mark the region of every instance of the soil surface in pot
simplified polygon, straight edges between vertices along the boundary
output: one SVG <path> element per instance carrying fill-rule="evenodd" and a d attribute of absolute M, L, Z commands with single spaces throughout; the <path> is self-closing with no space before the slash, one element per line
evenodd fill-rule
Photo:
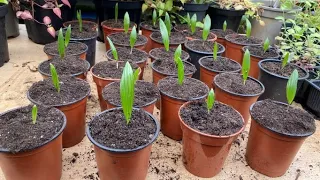
<path fill-rule="evenodd" d="M 201 60 L 201 64 L 206 67 L 215 71 L 224 71 L 222 72 L 229 71 L 236 71 L 241 69 L 241 66 L 237 63 L 236 62 L 224 57 L 219 56 L 218 55 L 217 60 L 213 60 L 213 57 L 210 57 L 204 58 Z"/>
<path fill-rule="evenodd" d="M 246 95 L 252 95 L 261 93 L 261 92 L 263 89 L 260 84 L 250 78 L 249 77 L 244 85 L 243 79 L 241 74 L 233 73 L 223 73 L 216 76 L 215 80 L 215 84 L 217 84 L 221 89 L 229 91 L 234 93 Z"/>
<path fill-rule="evenodd" d="M 119 47 L 118 49 L 117 47 L 118 57 L 120 61 L 128 61 L 139 62 L 143 62 L 147 60 L 149 56 L 147 56 L 149 55 L 145 52 L 134 48 L 130 54 L 131 51 L 131 48 L 125 48 Z M 113 59 L 114 59 L 111 49 L 109 52 L 108 50 L 107 57 Z"/>
<path fill-rule="evenodd" d="M 187 40 L 185 36 L 182 32 L 171 32 L 170 39 L 169 37 L 170 44 L 182 44 L 186 42 Z M 160 32 L 155 32 L 151 34 L 152 39 L 153 39 L 157 42 L 163 44 L 162 41 L 162 37 Z"/>
<path fill-rule="evenodd" d="M 141 27 L 148 30 L 153 31 L 159 31 L 160 29 L 157 23 L 155 24 L 157 25 L 153 26 L 152 21 L 146 21 L 141 23 L 140 22 L 140 27 Z"/>
<path fill-rule="evenodd" d="M 154 69 L 163 74 L 172 75 L 177 75 L 177 67 L 174 61 L 172 60 L 158 60 L 153 63 L 153 65 Z M 192 65 L 185 62 L 183 62 L 184 64 L 184 69 L 185 75 L 194 73 L 196 70 L 195 66 L 192 66 Z"/>
<path fill-rule="evenodd" d="M 288 63 L 283 69 L 282 66 L 282 62 L 278 61 L 272 61 L 268 62 L 269 61 L 261 63 L 261 66 L 268 71 L 275 74 L 285 77 L 289 77 L 296 68 L 299 74 L 299 78 L 302 77 L 306 76 L 306 74 L 302 69 L 297 66 L 290 63 Z"/>
<path fill-rule="evenodd" d="M 97 31 L 93 31 L 92 28 L 93 27 L 89 24 L 85 24 L 84 22 L 81 33 L 79 27 L 78 28 L 76 27 L 72 27 L 71 38 L 74 39 L 81 39 L 92 38 L 97 36 Z"/>
<path fill-rule="evenodd" d="M 278 58 L 279 55 L 278 54 L 276 50 L 277 49 L 269 48 L 265 53 L 262 46 L 247 46 L 249 47 L 244 48 L 249 50 L 251 55 L 256 56 L 257 56 L 263 59 L 272 58 Z"/>
<path fill-rule="evenodd" d="M 181 109 L 180 115 L 183 121 L 191 128 L 206 134 L 220 136 L 226 136 L 231 135 L 237 132 L 242 128 L 244 124 L 241 115 L 231 107 L 216 101 L 212 109 L 208 112 L 207 106 L 205 101 L 192 101 L 191 103 Z"/>
<path fill-rule="evenodd" d="M 217 35 L 218 39 L 219 38 L 225 39 L 225 35 L 226 36 L 230 34 L 234 34 L 237 32 L 234 32 L 234 31 L 230 29 L 226 29 L 226 31 L 224 31 L 221 29 L 213 29 L 210 31 Z"/>
<path fill-rule="evenodd" d="M 158 82 L 158 86 L 159 90 L 169 96 L 181 99 L 187 101 L 191 100 L 205 96 L 208 92 L 208 88 L 205 84 L 198 80 L 192 78 L 186 77 L 185 78 L 182 85 L 178 85 L 178 78 L 176 77 L 168 77 L 163 79 L 162 79 Z"/>
<path fill-rule="evenodd" d="M 97 76 L 103 78 L 108 78 L 121 79 L 122 73 L 125 66 L 125 62 L 123 61 L 118 61 L 120 62 L 114 61 L 104 61 L 97 63 L 92 69 L 92 73 Z M 138 69 L 140 67 L 135 63 L 129 62 L 131 66 L 133 69 L 134 70 Z M 117 66 L 117 62 L 118 64 L 118 69 Z"/>
<path fill-rule="evenodd" d="M 84 98 L 89 95 L 90 91 L 90 87 L 87 81 L 82 80 L 74 77 L 69 77 L 61 76 L 59 77 L 60 85 L 60 92 L 57 91 L 53 85 L 51 78 L 45 79 L 45 80 L 34 83 L 30 88 L 28 92 L 31 99 L 36 102 L 44 105 L 53 106 L 58 106 L 65 105 L 71 103 L 76 102 Z"/>
<path fill-rule="evenodd" d="M 130 47 L 130 33 L 127 34 L 123 32 L 119 32 L 121 33 L 114 33 L 107 36 L 112 40 L 112 41 L 115 45 L 119 45 L 126 46 Z M 143 45 L 147 43 L 147 39 L 146 37 L 142 35 L 138 35 L 137 40 L 134 46 L 134 47 Z"/>
<path fill-rule="evenodd" d="M 152 118 L 145 112 L 146 111 L 134 109 L 129 124 L 127 124 L 123 113 L 122 109 L 115 109 L 98 115 L 90 122 L 89 126 L 89 130 L 92 138 L 100 144 L 106 147 L 116 149 L 133 149 L 146 144 L 151 141 L 156 132 L 156 125 Z"/>
<path fill-rule="evenodd" d="M 84 24 L 81 26 L 86 26 L 92 28 L 90 29 L 95 31 L 96 30 L 93 28 L 97 28 L 97 24 L 95 22 L 89 21 L 84 22 L 83 20 L 82 24 Z M 66 23 L 69 25 L 71 25 L 72 28 L 79 28 L 79 22 L 77 21 L 70 21 Z"/>
<path fill-rule="evenodd" d="M 159 98 L 160 94 L 158 88 L 152 83 L 144 81 L 137 81 L 135 85 L 134 94 L 134 107 L 141 107 L 145 106 L 153 101 L 155 102 L 155 100 Z M 115 82 L 105 87 L 102 94 L 104 99 L 114 105 L 121 106 L 120 89 L 120 82 Z"/>
<path fill-rule="evenodd" d="M 252 37 L 248 38 L 244 35 L 235 34 L 233 35 L 228 36 L 228 41 L 231 41 L 232 43 L 246 45 L 252 45 L 261 44 L 262 42 L 263 41 L 254 37 Z"/>
<path fill-rule="evenodd" d="M 169 48 L 169 51 L 166 51 L 165 48 L 156 48 L 150 51 L 150 55 L 156 59 L 169 59 L 173 60 L 174 59 L 174 55 L 176 48 Z M 186 51 L 182 50 L 181 59 L 184 60 L 187 58 L 189 58 L 189 54 Z"/>
<path fill-rule="evenodd" d="M 116 19 L 108 19 L 110 20 L 106 20 L 102 22 L 102 24 L 108 27 L 113 28 L 117 28 L 121 29 L 125 28 L 123 26 L 124 23 L 123 20 L 118 19 L 117 23 L 115 20 Z M 132 28 L 135 24 L 134 22 L 130 22 L 129 28 Z"/>
<path fill-rule="evenodd" d="M 316 128 L 315 122 L 311 115 L 304 110 L 283 104 L 276 103 L 276 102 L 269 99 L 257 102 L 253 107 L 251 112 L 252 118 L 256 121 L 261 125 L 271 130 L 282 134 L 295 135 L 304 135 L 314 133 Z"/>
<path fill-rule="evenodd" d="M 186 44 L 186 46 L 190 49 L 195 50 L 193 51 L 198 51 L 208 53 L 213 53 L 214 41 L 210 41 L 196 40 L 191 40 L 193 41 L 188 41 Z M 218 52 L 221 52 L 223 49 L 222 45 L 218 44 Z"/>
<path fill-rule="evenodd" d="M 61 60 L 59 56 L 54 56 L 52 59 L 45 61 L 39 66 L 39 70 L 45 73 L 46 74 L 51 75 L 50 68 L 50 63 L 54 65 L 59 76 L 60 75 L 72 75 L 87 72 L 90 66 L 87 61 L 83 60 L 76 56 L 69 56 L 65 57 L 62 59 Z"/>
<path fill-rule="evenodd" d="M 174 27 L 175 30 L 179 32 L 186 31 L 191 31 L 189 25 L 187 24 L 176 24 Z M 201 31 L 202 29 L 198 27 L 196 27 L 196 31 Z"/>
<path fill-rule="evenodd" d="M 71 55 L 79 54 L 84 52 L 87 48 L 87 46 L 85 44 L 81 43 L 71 43 L 73 42 L 69 43 L 67 47 L 65 52 L 66 56 Z M 58 49 L 58 45 L 57 42 L 53 42 L 53 43 L 46 44 L 44 47 L 44 52 L 53 55 L 59 55 Z"/>
<path fill-rule="evenodd" d="M 10 112 L 0 115 L 0 149 L 4 149 L 8 151 L 13 153 L 29 151 L 34 149 L 44 144 L 48 141 L 52 139 L 61 129 L 64 123 L 64 118 L 61 112 L 54 108 L 46 107 L 42 106 L 38 106 L 38 110 L 37 119 L 35 124 L 32 123 L 32 109 L 33 105 L 29 105 L 24 107 L 16 109 Z"/>

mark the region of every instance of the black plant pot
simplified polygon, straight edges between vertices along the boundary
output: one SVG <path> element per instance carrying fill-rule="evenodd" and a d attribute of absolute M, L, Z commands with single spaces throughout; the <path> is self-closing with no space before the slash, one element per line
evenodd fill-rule
<path fill-rule="evenodd" d="M 318 117 L 320 117 L 320 80 L 312 80 L 308 82 L 310 83 L 310 89 L 309 94 L 306 101 L 306 105 L 307 109 L 308 109 L 314 114 Z"/>
<path fill-rule="evenodd" d="M 8 12 L 8 5 L 1 3 L 0 4 L 0 67 L 3 66 L 4 63 L 9 61 L 9 56 L 8 47 L 6 31 L 5 26 L 5 17 Z"/>
<path fill-rule="evenodd" d="M 314 80 L 317 76 L 317 74 L 315 72 L 309 71 L 309 77 L 302 82 L 302 84 L 301 88 L 297 91 L 294 101 L 301 104 L 303 106 L 307 105 L 306 104 L 307 98 L 309 94 L 311 85 L 310 84 L 310 80 Z"/>
<path fill-rule="evenodd" d="M 116 18 L 114 16 L 114 8 L 116 4 L 117 2 L 118 4 L 118 17 L 119 19 L 123 19 L 125 13 L 128 12 L 130 17 L 130 21 L 134 22 L 138 25 L 140 24 L 140 20 L 142 9 L 142 5 L 144 1 L 139 1 L 141 0 L 135 1 L 126 1 L 106 0 L 93 0 L 96 8 L 96 11 L 98 20 L 98 24 L 99 28 L 98 29 L 98 40 L 102 42 L 104 42 L 103 32 L 101 24 L 104 20 L 112 19 Z"/>
<path fill-rule="evenodd" d="M 271 99 L 277 101 L 284 102 L 282 103 L 287 103 L 286 92 L 286 87 L 289 77 L 280 76 L 271 72 L 268 71 L 262 67 L 262 63 L 267 62 L 265 61 L 272 62 L 280 62 L 281 64 L 281 61 L 274 59 L 267 59 L 263 60 L 258 63 L 260 71 L 259 78 L 258 78 L 261 83 L 265 86 L 265 92 L 261 95 L 260 96 L 258 100 Z M 299 77 L 298 82 L 297 91 L 299 91 L 302 86 L 303 81 L 308 78 L 309 74 L 306 70 L 300 67 L 295 65 L 296 67 L 300 69 L 306 73 L 306 77 Z"/>
<path fill-rule="evenodd" d="M 96 50 L 96 44 L 97 36 L 95 36 L 95 37 L 83 39 L 77 39 L 71 38 L 70 41 L 73 41 L 85 43 L 88 47 L 87 53 L 86 55 L 86 59 L 90 64 L 90 68 L 95 64 Z"/>
<path fill-rule="evenodd" d="M 246 11 L 244 10 L 235 10 L 229 9 L 231 10 L 221 9 L 213 5 L 208 8 L 207 13 L 211 18 L 211 29 L 222 29 L 224 21 L 226 21 L 228 25 L 228 27 L 226 28 L 234 30 L 236 32 L 238 29 L 239 25 L 241 21 L 242 16 L 244 15 Z"/>
<path fill-rule="evenodd" d="M 188 12 L 191 18 L 195 13 L 197 16 L 197 21 L 203 21 L 206 15 L 206 11 L 208 10 L 209 6 L 209 4 L 203 4 L 185 3 L 183 6 L 181 2 L 175 2 L 176 6 L 181 7 L 183 7 L 183 10 L 179 11 L 179 14 L 184 17 L 185 16 L 186 16 Z"/>
<path fill-rule="evenodd" d="M 6 28 L 6 34 L 9 39 L 9 37 L 11 38 L 16 37 L 20 35 L 19 30 L 19 22 L 15 12 L 12 7 L 11 3 L 9 3 L 8 6 L 8 13 L 5 18 Z"/>

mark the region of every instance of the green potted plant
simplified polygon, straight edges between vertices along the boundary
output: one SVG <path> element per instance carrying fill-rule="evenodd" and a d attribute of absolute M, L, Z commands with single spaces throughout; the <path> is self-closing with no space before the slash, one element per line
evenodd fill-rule
<path fill-rule="evenodd" d="M 291 74 L 289 79 L 285 88 L 286 90 L 287 104 L 279 101 L 274 101 L 269 99 L 257 102 L 250 107 L 250 112 L 252 117 L 246 153 L 246 161 L 251 168 L 269 177 L 279 177 L 286 173 L 287 170 L 292 163 L 295 157 L 306 138 L 312 135 L 316 129 L 314 119 L 310 114 L 303 110 L 295 107 L 291 105 L 294 99 L 295 94 L 297 90 L 297 86 L 299 74 L 297 70 L 294 70 Z"/>
<path fill-rule="evenodd" d="M 9 55 L 7 39 L 5 25 L 5 17 L 8 12 L 8 7 L 7 2 L 8 4 L 7 0 L 0 0 L 0 24 L 2 24 L 2 26 L 0 26 L 0 41 L 1 45 L 0 50 L 0 67 L 3 66 L 4 63 L 9 61 Z"/>
<path fill-rule="evenodd" d="M 153 115 L 141 109 L 133 108 L 135 92 L 135 82 L 138 78 L 139 70 L 133 71 L 128 61 L 126 62 L 120 82 L 120 87 L 121 107 L 109 109 L 95 115 L 87 127 L 86 132 L 89 139 L 94 145 L 94 149 L 100 178 L 103 179 L 124 180 L 145 179 L 147 175 L 152 144 L 158 137 L 160 129 L 160 125 Z"/>
<path fill-rule="evenodd" d="M 180 15 L 183 16 L 187 15 L 189 12 L 190 16 L 196 15 L 198 21 L 201 21 L 205 18 L 206 14 L 207 9 L 208 11 L 209 5 L 212 1 L 210 0 L 179 0 L 181 4 L 182 9 L 179 12 Z M 179 5 L 180 7 L 180 4 Z"/>

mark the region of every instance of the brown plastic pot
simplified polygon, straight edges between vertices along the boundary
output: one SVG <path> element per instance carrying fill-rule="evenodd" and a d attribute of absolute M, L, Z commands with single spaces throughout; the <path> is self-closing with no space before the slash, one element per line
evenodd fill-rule
<path fill-rule="evenodd" d="M 241 114 L 244 119 L 245 125 L 247 124 L 249 119 L 250 119 L 250 115 L 249 110 L 251 105 L 256 102 L 259 96 L 263 93 L 265 89 L 263 84 L 259 81 L 251 77 L 247 78 L 250 79 L 256 82 L 261 85 L 262 90 L 260 93 L 256 94 L 240 94 L 228 91 L 221 88 L 216 82 L 216 80 L 219 75 L 216 75 L 213 82 L 214 83 L 215 89 L 216 100 L 231 106 L 235 109 Z"/>
<path fill-rule="evenodd" d="M 87 47 L 86 48 L 84 51 L 77 54 L 67 54 L 67 56 L 79 56 L 80 59 L 86 60 L 86 54 L 88 50 L 88 46 L 86 44 L 79 42 L 70 42 L 69 44 L 77 43 L 79 44 L 83 44 Z M 45 48 L 44 51 L 46 54 L 49 60 L 50 59 L 51 59 L 55 56 L 59 56 L 59 54 L 52 54 L 48 52 L 45 51 Z"/>
<path fill-rule="evenodd" d="M 270 177 L 278 177 L 284 175 L 290 166 L 303 143 L 307 137 L 314 133 L 311 133 L 303 135 L 285 134 L 281 134 L 263 126 L 257 122 L 253 117 L 251 120 L 251 125 L 250 129 L 249 136 L 246 153 L 245 157 L 248 164 L 251 168 L 258 172 Z M 254 104 L 249 108 L 251 113 Z M 283 104 L 285 103 L 277 102 Z M 259 103 L 259 101 L 255 103 Z"/>
<path fill-rule="evenodd" d="M 84 25 L 88 25 L 91 26 L 92 31 L 97 31 L 98 25 L 97 23 L 90 21 L 82 20 L 82 24 Z M 63 23 L 63 27 L 68 27 L 71 23 L 71 28 L 72 26 L 72 24 L 77 23 L 78 23 L 78 20 L 71 20 L 73 21 L 68 21 Z"/>
<path fill-rule="evenodd" d="M 180 125 L 179 114 L 179 110 L 182 105 L 188 101 L 175 97 L 171 96 L 163 92 L 159 88 L 161 97 L 160 106 L 160 114 L 161 132 L 166 136 L 174 140 L 178 141 L 182 139 L 182 131 Z M 195 98 L 190 97 L 189 100 L 200 100 L 206 98 L 207 94 L 201 97 Z M 196 81 L 198 81 L 204 84 L 204 83 L 198 80 Z M 209 89 L 206 90 L 209 92 Z"/>
<path fill-rule="evenodd" d="M 86 61 L 88 66 L 87 71 L 87 72 L 79 73 L 73 74 L 69 76 L 71 76 L 85 80 L 86 80 L 87 76 L 87 73 L 89 71 L 90 67 L 90 63 L 89 62 L 85 60 Z M 41 75 L 42 75 L 43 79 L 47 79 L 47 78 L 51 77 L 51 74 L 48 74 L 40 70 L 42 69 L 39 68 L 42 63 L 47 62 L 45 61 L 41 63 L 40 63 L 38 67 L 38 70 Z"/>
<path fill-rule="evenodd" d="M 159 48 L 164 48 L 164 44 L 163 43 L 156 40 L 152 37 L 152 34 L 155 32 L 151 33 L 151 35 L 149 36 L 152 42 L 152 49 Z M 170 43 L 169 46 L 169 48 L 176 48 L 181 44 L 183 49 L 184 49 L 184 43 L 188 41 L 187 37 L 185 40 L 185 42 L 179 44 Z"/>
<path fill-rule="evenodd" d="M 150 52 L 149 50 L 149 55 L 151 59 L 151 63 L 152 62 L 158 59 L 161 59 L 161 57 L 157 57 L 152 55 L 152 53 L 155 49 L 159 49 L 157 48 L 153 48 Z M 185 58 L 183 59 L 181 60 L 183 61 L 188 61 L 190 58 L 190 56 L 186 51 L 182 50 L 183 51 L 187 54 L 189 55 Z M 164 47 L 161 47 L 161 49 L 164 49 Z"/>
<path fill-rule="evenodd" d="M 145 47 L 145 51 L 148 53 L 153 47 L 152 41 L 150 37 L 150 36 L 154 31 L 144 28 L 145 27 L 141 24 L 145 23 L 143 22 L 140 23 L 140 28 L 142 32 L 142 36 L 143 35 L 148 38 L 148 41 Z"/>
<path fill-rule="evenodd" d="M 237 139 L 237 136 L 245 129 L 245 125 L 237 132 L 233 134 L 226 136 L 218 136 L 206 134 L 191 128 L 182 120 L 181 115 L 181 108 L 187 106 L 191 101 L 185 103 L 180 107 L 179 112 L 179 118 L 181 127 L 183 134 L 183 147 L 182 160 L 185 167 L 189 172 L 196 176 L 204 178 L 209 178 L 214 176 L 218 174 L 222 169 L 225 161 L 228 155 L 233 141 Z M 239 115 L 241 114 L 236 111 Z M 244 122 L 243 117 L 242 120 Z"/>
<path fill-rule="evenodd" d="M 213 80 L 217 74 L 225 72 L 226 71 L 217 71 L 204 66 L 202 63 L 202 60 L 208 58 L 212 58 L 213 60 L 213 56 L 206 56 L 199 59 L 200 71 L 200 80 L 203 82 L 211 89 L 211 88 L 215 89 L 215 87 L 213 83 Z M 238 73 L 242 70 L 240 68 L 239 70 L 231 71 L 228 72 L 234 73 Z M 240 65 L 238 66 L 241 67 L 241 65 L 237 62 L 233 60 L 230 61 L 232 61 Z"/>
<path fill-rule="evenodd" d="M 81 142 L 85 135 L 86 114 L 86 110 L 87 100 L 90 93 L 90 90 L 87 95 L 81 99 L 76 100 L 62 105 L 56 105 L 52 106 L 62 111 L 65 115 L 67 120 L 67 124 L 62 136 L 62 143 L 64 148 L 68 148 L 73 146 Z M 30 98 L 29 92 L 28 90 L 27 95 L 27 96 L 30 101 L 35 104 L 41 105 L 42 103 L 36 101 Z"/>
<path fill-rule="evenodd" d="M 17 153 L 11 153 L 4 149 L 0 149 L 0 166 L 6 180 L 60 180 L 62 173 L 62 133 L 66 126 L 66 118 L 63 114 L 64 118 L 64 122 L 62 127 L 58 133 L 53 137 L 42 145 L 30 151 Z M 12 110 L 5 112 L 6 113 L 12 111 Z"/>
<path fill-rule="evenodd" d="M 86 133 L 90 141 L 94 144 L 94 148 L 98 170 L 99 172 L 99 176 L 101 180 L 145 180 L 147 175 L 149 165 L 149 161 L 152 147 L 152 143 L 157 139 L 160 130 L 160 126 L 158 122 L 150 113 L 146 112 L 154 121 L 157 127 L 157 129 L 154 135 L 152 140 L 148 143 L 142 146 L 140 146 L 134 149 L 123 150 L 121 149 L 113 149 L 102 145 L 95 141 L 92 137 L 90 133 L 89 127 L 86 128 Z M 101 113 L 109 113 L 107 112 L 113 109 L 109 109 Z M 100 114 L 100 113 L 95 116 Z"/>

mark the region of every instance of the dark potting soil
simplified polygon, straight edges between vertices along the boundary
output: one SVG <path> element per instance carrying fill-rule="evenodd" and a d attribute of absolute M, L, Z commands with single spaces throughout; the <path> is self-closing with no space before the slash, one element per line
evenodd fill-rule
<path fill-rule="evenodd" d="M 120 79 L 122 75 L 123 69 L 125 65 L 125 62 L 121 61 L 117 62 L 117 61 L 104 61 L 97 63 L 92 69 L 92 73 L 97 76 L 103 78 L 109 78 Z M 135 70 L 135 68 L 136 70 L 139 66 L 135 63 L 130 62 L 131 67 Z M 118 67 L 117 69 L 117 64 L 118 62 Z"/>
<path fill-rule="evenodd" d="M 282 70 L 282 62 L 278 61 L 280 62 L 270 61 L 272 62 L 263 62 L 261 65 L 262 67 L 268 71 L 281 76 L 286 77 L 290 77 L 290 76 L 295 69 L 297 69 L 299 76 L 299 77 L 303 77 L 307 75 L 306 74 L 302 69 L 297 66 L 290 63 L 288 63 Z"/>
<path fill-rule="evenodd" d="M 170 44 L 184 44 L 187 40 L 185 36 L 182 32 L 171 32 L 170 39 L 169 37 Z M 151 34 L 151 38 L 155 40 L 157 42 L 163 44 L 162 41 L 162 37 L 160 32 L 155 32 Z"/>
<path fill-rule="evenodd" d="M 110 20 L 106 20 L 102 22 L 102 24 L 108 27 L 114 28 L 118 28 L 122 29 L 124 28 L 123 25 L 124 23 L 122 19 L 120 20 L 119 18 L 117 22 L 116 23 L 115 19 L 108 19 Z M 135 24 L 134 22 L 130 22 L 129 28 L 132 28 Z"/>
<path fill-rule="evenodd" d="M 135 85 L 134 96 L 134 107 L 141 107 L 145 106 L 150 103 L 153 102 L 159 98 L 160 94 L 158 88 L 152 83 L 144 81 L 137 81 Z M 115 82 L 105 87 L 103 90 L 102 97 L 103 95 L 104 100 L 106 100 L 110 103 L 117 106 L 121 106 L 120 89 L 120 82 Z"/>
<path fill-rule="evenodd" d="M 233 73 L 223 73 L 216 76 L 215 81 L 216 79 L 215 84 L 217 84 L 221 89 L 229 91 L 234 93 L 246 95 L 252 95 L 261 93 L 262 89 L 263 90 L 259 83 L 256 82 L 250 78 L 249 77 L 244 85 L 243 79 L 241 74 Z"/>
<path fill-rule="evenodd" d="M 71 37 L 73 39 L 83 39 L 96 37 L 98 35 L 97 32 L 98 31 L 93 31 L 91 26 L 88 24 L 83 24 L 82 30 L 81 33 L 79 27 L 74 27 L 72 28 Z"/>
<path fill-rule="evenodd" d="M 249 46 L 246 48 L 244 48 L 249 50 L 251 55 L 260 57 L 261 58 L 265 59 L 270 58 L 274 59 L 278 58 L 279 54 L 277 53 L 276 49 L 272 48 L 269 48 L 265 53 L 262 46 Z"/>
<path fill-rule="evenodd" d="M 87 48 L 87 46 L 85 44 L 81 43 L 72 43 L 71 41 L 67 47 L 65 52 L 66 56 L 71 55 L 77 55 L 84 52 Z M 46 44 L 44 47 L 44 52 L 49 54 L 52 55 L 59 55 L 57 42 L 53 42 L 53 43 Z"/>
<path fill-rule="evenodd" d="M 82 26 L 86 26 L 87 27 L 92 29 L 90 30 L 96 31 L 96 29 L 98 26 L 95 22 L 87 21 L 83 21 L 82 24 Z M 79 28 L 79 22 L 77 21 L 70 21 L 66 24 L 71 25 L 72 28 Z"/>
<path fill-rule="evenodd" d="M 254 105 L 251 114 L 253 119 L 263 126 L 274 131 L 282 134 L 297 135 L 302 135 L 309 134 L 314 132 L 316 128 L 314 120 L 310 114 L 301 109 L 286 105 L 277 103 L 269 99 L 258 102 Z"/>
<path fill-rule="evenodd" d="M 187 101 L 196 99 L 197 98 L 203 97 L 207 94 L 209 89 L 208 88 L 205 84 L 198 80 L 192 78 L 186 77 L 185 78 L 182 85 L 178 85 L 178 78 L 176 77 L 168 77 L 163 79 L 162 79 L 158 82 L 158 86 L 159 90 L 167 95 L 177 98 Z"/>
<path fill-rule="evenodd" d="M 230 29 L 226 29 L 226 31 L 224 31 L 221 29 L 213 29 L 210 31 L 217 35 L 218 39 L 219 38 L 225 39 L 225 36 L 230 34 L 234 34 L 237 32 L 234 32 L 234 31 Z"/>
<path fill-rule="evenodd" d="M 158 25 L 157 22 L 155 26 L 153 26 L 152 21 L 144 21 L 146 22 L 142 22 L 140 25 L 140 27 L 141 27 L 148 30 L 153 31 L 159 31 L 160 30 Z"/>
<path fill-rule="evenodd" d="M 179 32 L 186 31 L 187 31 L 191 32 L 190 28 L 188 24 L 176 24 L 174 27 L 175 30 Z M 196 31 L 198 31 L 203 30 L 201 28 L 197 27 L 196 26 Z"/>
<path fill-rule="evenodd" d="M 132 53 L 129 52 L 131 52 L 131 48 L 125 48 L 119 47 L 118 49 L 117 47 L 118 57 L 120 61 L 132 61 L 138 63 L 146 61 L 148 58 L 149 57 L 147 53 L 141 50 L 135 49 L 132 50 Z M 107 52 L 107 57 L 113 60 L 114 58 L 111 50 Z"/>
<path fill-rule="evenodd" d="M 64 122 L 64 118 L 61 112 L 56 109 L 42 106 L 38 106 L 38 110 L 37 119 L 35 124 L 32 123 L 32 109 L 33 105 L 29 105 L 24 107 L 16 109 L 10 112 L 0 115 L 0 149 L 6 150 L 12 153 L 15 153 L 28 151 L 43 145 L 52 138 L 60 131 L 62 127 Z"/>
<path fill-rule="evenodd" d="M 153 68 L 159 72 L 163 74 L 172 75 L 177 75 L 177 68 L 176 63 L 172 60 L 156 60 L 153 64 Z M 184 65 L 184 69 L 185 75 L 189 75 L 194 73 L 196 70 L 195 66 L 192 66 L 191 64 L 184 62 L 183 61 Z"/>
<path fill-rule="evenodd" d="M 112 41 L 115 45 L 119 45 L 126 46 L 130 47 L 130 33 L 127 34 L 123 32 L 119 32 L 121 33 L 115 33 L 111 34 L 108 36 Z M 134 46 L 135 47 L 140 46 L 146 44 L 148 40 L 145 36 L 142 35 L 138 35 L 137 40 Z"/>
<path fill-rule="evenodd" d="M 244 35 L 234 34 L 235 35 L 230 35 L 227 40 L 232 42 L 233 43 L 244 45 L 254 45 L 261 44 L 262 42 L 262 40 L 252 37 L 248 38 Z"/>
<path fill-rule="evenodd" d="M 214 41 L 210 41 L 196 40 L 191 40 L 193 41 L 189 41 L 184 45 L 186 46 L 190 49 L 195 50 L 193 51 L 197 51 L 209 53 L 213 53 L 213 51 Z M 223 49 L 222 45 L 218 44 L 218 52 L 221 52 Z"/>
<path fill-rule="evenodd" d="M 155 48 L 150 51 L 150 55 L 156 59 L 169 59 L 173 60 L 174 59 L 174 55 L 176 48 L 169 48 L 169 51 L 166 51 L 165 48 Z M 189 58 L 189 54 L 186 51 L 182 50 L 181 59 L 183 60 L 187 60 L 185 59 Z"/>
<path fill-rule="evenodd" d="M 213 57 L 210 57 L 204 58 L 201 60 L 201 64 L 206 67 L 212 70 L 222 72 L 234 71 L 241 70 L 241 66 L 237 63 L 236 62 L 229 59 L 229 58 L 219 56 L 218 55 L 217 60 L 213 60 Z"/>
<path fill-rule="evenodd" d="M 202 100 L 203 101 L 193 101 L 189 104 L 181 109 L 181 113 L 180 114 L 183 121 L 189 126 L 194 129 L 206 134 L 220 136 L 227 136 L 236 133 L 243 127 L 244 123 L 240 114 L 236 111 L 230 106 L 221 103 L 216 101 L 213 107 L 209 113 L 207 107 L 206 102 Z"/>
<path fill-rule="evenodd" d="M 50 67 L 50 63 L 54 65 L 59 76 L 60 75 L 70 75 L 79 74 L 87 72 L 90 66 L 87 61 L 83 60 L 76 56 L 69 56 L 65 57 L 62 59 L 61 60 L 59 56 L 54 56 L 52 59 L 45 61 L 41 64 L 39 66 L 39 70 L 44 73 L 51 76 Z"/>
<path fill-rule="evenodd" d="M 114 109 L 106 113 L 102 113 L 97 116 L 90 122 L 89 126 L 89 130 L 91 135 L 94 140 L 100 144 L 109 148 L 118 149 L 133 149 L 146 144 L 151 141 L 156 132 L 156 125 L 152 118 L 142 110 L 135 109 L 133 110 L 131 119 L 129 124 L 127 124 L 123 113 L 122 109 Z"/>
<path fill-rule="evenodd" d="M 32 85 L 28 91 L 30 99 L 36 102 L 44 105 L 53 106 L 58 106 L 73 103 L 82 99 L 89 95 L 90 91 L 90 87 L 87 81 L 82 80 L 74 77 L 69 77 L 61 76 L 59 77 L 60 85 L 60 92 L 57 91 L 53 85 L 51 78 L 46 79 L 42 81 L 37 82 Z"/>

